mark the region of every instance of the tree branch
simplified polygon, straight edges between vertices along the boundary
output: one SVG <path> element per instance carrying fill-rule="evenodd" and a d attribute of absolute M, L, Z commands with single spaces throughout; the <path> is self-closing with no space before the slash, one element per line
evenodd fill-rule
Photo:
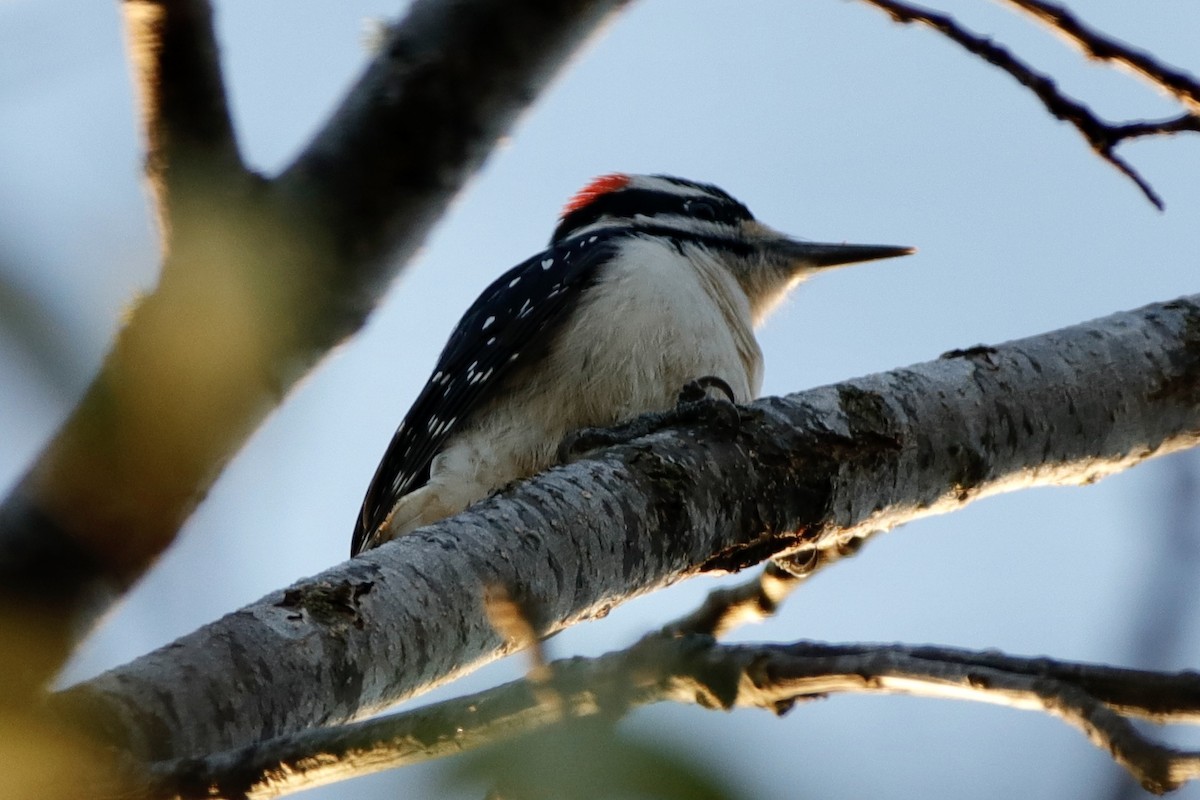
<path fill-rule="evenodd" d="M 1115 63 L 1127 68 L 1154 86 L 1170 94 L 1196 112 L 1200 112 L 1200 82 L 1185 72 L 1168 67 L 1149 54 L 1105 35 L 1087 26 L 1063 6 L 1037 0 L 1003 0 L 1066 37 L 1090 58 Z"/>
<path fill-rule="evenodd" d="M 176 340 L 180 337 L 144 319 L 161 320 L 151 300 L 125 331 L 88 393 L 71 418 L 0 507 L 0 632 L 8 644 L 0 658 L 0 671 L 11 677 L 0 694 L 0 703 L 32 698 L 63 661 L 79 629 L 168 544 L 173 530 L 146 530 L 145 513 L 160 510 L 152 500 L 165 475 L 173 474 L 154 459 L 145 459 L 148 467 L 159 472 L 159 480 L 145 480 L 143 471 L 123 468 L 144 454 L 148 425 L 115 426 L 113 432 L 97 430 L 102 425 L 136 416 L 136 410 L 159 411 L 152 397 L 140 404 L 118 396 L 122 382 L 139 391 L 154 382 L 128 363 L 132 354 L 147 352 L 138 342 Z M 146 171 L 155 195 L 165 246 L 168 233 L 212 203 L 208 189 L 222 183 L 236 185 L 245 180 L 226 102 L 208 0 L 125 0 L 123 6 L 147 150 Z M 174 490 L 175 497 L 193 498 L 199 485 Z M 168 515 L 173 522 L 182 519 L 178 512 Z M 167 317 L 181 310 L 173 304 Z M 160 378 L 168 384 L 171 370 Z M 104 438 L 129 436 L 123 441 Z"/>
<path fill-rule="evenodd" d="M 0 639 L 29 644 L 29 648 L 8 647 L 0 664 L 27 695 L 53 675 L 89 618 L 139 577 L 168 544 L 235 452 L 302 374 L 361 325 L 383 290 L 455 193 L 580 41 L 625 0 L 418 0 L 325 130 L 282 177 L 267 181 L 241 168 L 225 103 L 206 0 L 128 0 L 125 7 L 142 96 L 149 165 L 167 238 L 159 287 L 139 302 L 85 396 L 0 508 Z"/>
<path fill-rule="evenodd" d="M 696 634 L 721 637 L 734 628 L 744 624 L 761 621 L 774 615 L 784 600 L 816 573 L 845 558 L 856 555 L 868 539 L 865 535 L 836 540 L 832 545 L 818 548 L 806 548 L 776 557 L 757 575 L 749 581 L 712 591 L 701 606 L 691 613 L 666 625 L 664 633 L 675 635 Z"/>
<path fill-rule="evenodd" d="M 501 587 L 524 609 L 538 609 L 543 635 L 606 611 L 618 602 L 703 571 L 740 569 L 781 554 L 827 550 L 922 516 L 949 511 L 988 494 L 1036 485 L 1084 483 L 1200 441 L 1200 296 L 1193 296 L 1000 346 L 957 351 L 939 360 L 781 398 L 765 398 L 744 409 L 736 428 L 700 423 L 669 429 L 543 474 L 458 516 L 413 533 L 278 593 L 61 696 L 102 729 L 98 732 L 146 761 L 199 755 L 362 715 L 423 691 L 507 652 L 487 618 L 484 597 L 490 587 Z"/>
<path fill-rule="evenodd" d="M 1095 674 L 1096 683 L 1120 684 L 1122 693 L 1137 694 L 1139 681 L 1183 685 L 1193 698 L 1200 696 L 1200 677 L 1193 673 L 1166 675 L 1071 663 L 1055 665 L 1044 659 L 1022 659 L 952 649 L 860 646 L 844 648 L 801 642 L 761 655 L 752 647 L 741 684 L 749 696 L 738 695 L 738 703 L 786 712 L 795 701 L 837 692 L 889 693 L 972 700 L 1045 711 L 1080 729 L 1097 746 L 1111 753 L 1115 761 L 1129 771 L 1147 790 L 1159 793 L 1178 788 L 1182 783 L 1200 777 L 1200 753 L 1177 751 L 1148 740 L 1125 718 L 1078 684 L 1063 679 L 1064 673 L 1079 676 L 1084 684 Z"/>
<path fill-rule="evenodd" d="M 244 172 L 226 98 L 209 0 L 122 0 L 126 31 L 141 109 L 142 130 L 146 141 L 146 171 L 158 205 L 160 226 L 166 236 L 178 215 L 173 208 L 201 188 Z"/>
<path fill-rule="evenodd" d="M 417 0 L 402 24 L 390 28 L 376 58 L 317 136 L 279 178 L 279 190 L 305 205 L 312 222 L 331 232 L 338 268 L 356 284 L 370 286 L 390 280 L 393 270 L 379 262 L 409 256 L 461 186 L 582 40 L 629 0 L 472 0 L 447 3 L 437 0 Z"/>
<path fill-rule="evenodd" d="M 704 635 L 719 638 L 740 625 L 761 621 L 774 615 L 782 601 L 803 583 L 805 578 L 781 568 L 774 562 L 770 562 L 760 573 L 750 580 L 733 586 L 713 590 L 696 610 L 664 627 L 663 633 L 676 636 L 689 635 Z M 823 552 L 813 550 L 813 555 Z"/>
<path fill-rule="evenodd" d="M 1165 721 L 1161 709 L 1172 707 L 1171 721 L 1200 722 L 1200 674 L 1168 674 L 948 648 L 893 645 L 839 645 L 819 643 L 720 645 L 707 636 L 654 634 L 626 650 L 591 659 L 570 659 L 549 664 L 550 681 L 523 679 L 482 692 L 361 723 L 318 729 L 197 760 L 162 762 L 152 766 L 146 797 L 198 798 L 231 797 L 263 800 L 353 777 L 457 754 L 552 726 L 565 719 L 601 714 L 613 720 L 640 706 L 669 700 L 715 708 L 752 707 L 784 714 L 797 703 L 838 693 L 904 694 L 967 700 L 1045 711 L 1079 728 L 1151 791 L 1162 793 L 1200 776 L 1200 754 L 1173 750 L 1142 736 L 1125 717 Z M 547 685 L 554 690 L 557 703 L 546 703 Z M 1145 704 L 1130 704 L 1130 697 L 1139 697 Z"/>
<path fill-rule="evenodd" d="M 197 759 L 177 759 L 135 769 L 122 790 L 130 795 L 148 798 L 200 798 L 231 797 L 260 800 L 451 755 L 548 727 L 566 719 L 603 710 L 614 719 L 636 704 L 629 687 L 631 679 L 645 680 L 646 671 L 635 669 L 643 661 L 657 673 L 679 660 L 645 657 L 663 649 L 654 643 L 691 637 L 700 641 L 773 614 L 778 603 L 804 580 L 771 564 L 752 580 L 736 586 L 713 590 L 695 612 L 672 622 L 629 649 L 598 658 L 548 663 L 528 611 L 518 608 L 506 594 L 493 592 L 484 602 L 491 623 L 500 635 L 531 655 L 531 666 L 526 678 L 474 694 L 366 722 L 313 729 Z"/>
<path fill-rule="evenodd" d="M 1088 143 L 1095 154 L 1132 180 L 1150 202 L 1162 211 L 1164 203 L 1145 178 L 1114 151 L 1127 138 L 1200 131 L 1200 116 L 1193 112 L 1161 121 L 1144 121 L 1114 125 L 1101 120 L 1089 107 L 1064 95 L 1050 77 L 1037 71 L 988 38 L 969 32 L 949 16 L 924 9 L 896 0 L 861 0 L 882 10 L 899 23 L 922 24 L 937 31 L 975 55 L 1004 71 L 1034 93 L 1051 115 L 1072 125 Z M 1190 79 L 1178 73 L 1172 73 L 1136 51 L 1119 52 L 1113 43 L 1094 36 L 1090 39 L 1106 58 L 1128 64 L 1141 63 L 1150 71 L 1142 74 L 1168 81 L 1161 86 L 1174 93 L 1186 90 Z M 1086 36 L 1091 34 L 1065 13 L 1055 16 L 1050 5 L 1030 0 L 1005 0 L 1019 6 L 1042 9 L 1037 17 L 1050 21 L 1051 26 L 1065 33 Z"/>

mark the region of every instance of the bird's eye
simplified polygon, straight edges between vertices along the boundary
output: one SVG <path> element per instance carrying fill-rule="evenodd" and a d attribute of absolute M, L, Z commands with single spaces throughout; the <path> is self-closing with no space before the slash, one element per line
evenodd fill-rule
<path fill-rule="evenodd" d="M 713 221 L 717 219 L 719 214 L 717 206 L 711 201 L 704 199 L 695 199 L 688 201 L 685 207 L 687 212 L 692 216 L 700 220 Z"/>

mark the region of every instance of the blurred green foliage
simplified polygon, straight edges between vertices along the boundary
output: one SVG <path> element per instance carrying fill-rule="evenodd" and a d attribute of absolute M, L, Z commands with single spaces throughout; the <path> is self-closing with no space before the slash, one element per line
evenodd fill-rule
<path fill-rule="evenodd" d="M 742 796 L 695 752 L 683 752 L 663 741 L 621 732 L 608 720 L 598 716 L 574 718 L 463 756 L 446 773 L 446 789 L 486 787 L 492 800 L 592 800 L 620 798 L 643 800 L 736 800 Z"/>

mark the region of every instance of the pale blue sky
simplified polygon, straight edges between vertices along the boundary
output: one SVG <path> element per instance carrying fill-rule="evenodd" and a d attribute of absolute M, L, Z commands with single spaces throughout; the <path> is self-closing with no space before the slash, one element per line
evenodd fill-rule
<path fill-rule="evenodd" d="M 562 202 L 592 175 L 616 170 L 671 173 L 721 184 L 772 226 L 810 238 L 917 245 L 918 257 L 836 272 L 801 288 L 762 331 L 767 393 L 781 393 L 936 357 L 947 349 L 1016 338 L 1197 290 L 1196 220 L 1200 217 L 1200 139 L 1134 143 L 1121 151 L 1154 183 L 1168 204 L 1162 215 L 1012 81 L 929 32 L 892 25 L 878 12 L 847 0 L 646 0 L 613 22 L 556 82 L 464 193 L 363 331 L 303 382 L 231 466 L 171 551 L 86 646 L 70 672 L 79 677 L 113 666 L 346 556 L 352 517 L 387 439 L 426 376 L 455 319 L 492 277 L 544 245 Z M 49 381 L 17 345 L 0 336 L 0 483 L 11 484 L 61 418 L 99 361 L 125 304 L 154 281 L 156 253 L 116 4 L 76 0 L 5 0 L 0 7 L 0 263 L 5 278 L 41 299 L 70 348 Z M 774 622 L 743 632 L 743 638 L 930 642 L 1132 664 L 1130 599 L 1171 578 L 1155 561 L 1160 511 L 1169 498 L 1172 468 L 1164 461 L 1085 489 L 1048 489 L 1002 497 L 889 534 L 807 587 Z M 638 714 L 630 725 L 681 742 L 762 798 L 1085 797 L 1116 771 L 1079 733 L 1041 715 L 969 704 L 895 698 L 840 698 L 800 708 L 786 719 L 665 707 Z M 255 167 L 276 170 L 306 140 L 365 61 L 368 20 L 396 13 L 396 3 L 247 0 L 217 3 L 227 77 L 243 146 Z M 993 2 L 958 0 L 938 4 L 1008 43 L 1112 118 L 1169 115 L 1175 107 L 1126 75 L 1086 64 L 1070 49 Z M 1084 18 L 1199 73 L 1200 6 L 1190 0 L 1075 2 Z M 694 581 L 636 602 L 551 640 L 551 654 L 597 653 L 624 644 L 697 601 L 713 581 Z M 435 764 L 310 795 L 316 797 L 426 795 L 440 767 Z M 477 689 L 520 673 L 517 661 L 492 666 L 450 689 Z M 1193 623 L 1183 652 L 1161 668 L 1200 664 L 1200 632 Z M 1194 617 L 1195 608 L 1169 607 L 1161 614 Z"/>

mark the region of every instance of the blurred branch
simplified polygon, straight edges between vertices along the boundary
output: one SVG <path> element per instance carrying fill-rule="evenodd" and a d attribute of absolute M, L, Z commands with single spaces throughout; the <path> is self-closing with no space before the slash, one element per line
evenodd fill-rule
<path fill-rule="evenodd" d="M 627 0 L 417 0 L 405 21 L 392 27 L 380 51 L 333 118 L 292 167 L 274 181 L 249 173 L 239 159 L 222 83 L 209 3 L 203 0 L 127 0 L 124 5 L 148 151 L 147 172 L 154 187 L 164 234 L 164 261 L 159 286 L 138 303 L 82 401 L 0 508 L 0 640 L 37 640 L 36 651 L 11 654 L 15 692 L 35 691 L 57 670 L 77 634 L 112 597 L 130 586 L 168 545 L 234 453 L 287 392 L 328 350 L 359 328 L 385 288 L 465 181 L 579 43 Z"/>
<path fill-rule="evenodd" d="M 231 180 L 243 170 L 223 83 L 209 0 L 122 0 L 128 46 L 141 108 L 141 123 L 146 145 L 146 169 L 159 209 L 159 220 L 165 236 L 179 216 L 174 207 L 186 204 L 187 197 L 211 182 Z"/>
<path fill-rule="evenodd" d="M 1158 667 L 1177 662 L 1183 652 L 1183 644 L 1196 607 L 1200 558 L 1200 481 L 1198 451 L 1192 450 L 1165 459 L 1157 465 L 1161 486 L 1150 503 L 1145 503 L 1140 523 L 1142 544 L 1138 548 L 1143 564 L 1140 585 L 1127 605 L 1132 607 L 1126 624 L 1128 631 L 1121 639 L 1126 644 L 1126 657 L 1137 666 Z M 1135 799 L 1139 792 L 1137 785 L 1125 776 L 1118 775 L 1111 785 L 1110 800 Z"/>
<path fill-rule="evenodd" d="M 1199 86 L 1187 76 L 1170 70 L 1146 55 L 1094 33 L 1061 9 L 1035 0 L 1004 0 L 1031 13 L 1051 27 L 1068 36 L 1098 57 L 1133 67 L 1146 78 L 1191 106 L 1193 110 L 1169 119 L 1113 124 L 1103 121 L 1087 106 L 1064 95 L 1053 79 L 1039 72 L 987 37 L 971 33 L 950 16 L 894 0 L 861 0 L 882 10 L 899 23 L 919 24 L 932 28 L 973 54 L 1004 71 L 1032 92 L 1052 116 L 1072 125 L 1088 143 L 1095 154 L 1132 180 L 1151 203 L 1162 211 L 1164 204 L 1147 180 L 1115 151 L 1117 146 L 1128 139 L 1185 132 L 1200 132 L 1200 116 L 1194 108 Z"/>
<path fill-rule="evenodd" d="M 62 314 L 51 308 L 38 293 L 16 278 L 16 269 L 9 268 L 15 257 L 0 251 L 0 336 L 8 339 L 27 355 L 27 364 L 40 376 L 41 382 L 55 394 L 68 398 L 77 387 L 78 376 L 86 374 L 81 355 L 73 346 Z"/>
<path fill-rule="evenodd" d="M 696 423 L 661 431 L 542 474 L 455 517 L 407 535 L 263 600 L 58 697 L 61 708 L 75 707 L 104 727 L 99 734 L 147 761 L 203 755 L 319 725 L 352 719 L 431 688 L 511 650 L 489 621 L 484 597 L 498 585 L 523 609 L 538 609 L 539 636 L 604 613 L 616 603 L 700 572 L 738 570 L 781 555 L 808 550 L 843 552 L 848 544 L 914 519 L 950 511 L 986 495 L 1038 485 L 1089 483 L 1149 458 L 1194 445 L 1200 437 L 1200 296 L 1192 296 L 1003 345 L 956 351 L 939 360 L 784 397 L 766 398 L 742 409 L 737 426 Z"/>
<path fill-rule="evenodd" d="M 570 659 L 549 664 L 550 684 L 571 718 L 600 714 L 613 720 L 644 704 L 671 701 L 721 709 L 752 707 L 785 714 L 795 703 L 841 693 L 898 694 L 969 700 L 1044 711 L 1078 727 L 1151 791 L 1165 792 L 1200 776 L 1200 754 L 1173 750 L 1140 735 L 1126 717 L 1200 723 L 1200 674 L 1167 674 L 947 648 L 894 645 L 837 645 L 818 643 L 722 645 L 707 636 L 655 634 L 626 650 L 591 659 Z M 242 797 L 260 800 L 353 777 L 452 755 L 555 725 L 563 719 L 559 705 L 545 703 L 546 680 L 524 679 L 468 696 L 362 723 L 319 729 L 196 760 L 152 765 L 152 785 L 145 796 L 183 798 Z"/>
<path fill-rule="evenodd" d="M 856 555 L 868 539 L 863 535 L 808 546 L 777 556 L 755 577 L 747 581 L 713 590 L 699 607 L 692 612 L 666 625 L 662 632 L 671 635 L 703 635 L 720 638 L 739 626 L 762 621 L 776 614 L 782 602 L 815 574 L 842 559 Z"/>
<path fill-rule="evenodd" d="M 719 638 L 740 625 L 762 621 L 774 615 L 783 601 L 815 574 L 842 559 L 856 555 L 869 538 L 866 534 L 807 546 L 775 557 L 759 574 L 749 581 L 713 590 L 695 611 L 667 625 L 662 632 L 675 635 L 700 634 Z"/>
<path fill-rule="evenodd" d="M 740 625 L 761 621 L 774 615 L 782 601 L 803 583 L 804 578 L 782 569 L 774 562 L 770 562 L 761 572 L 749 581 L 713 590 L 695 611 L 666 625 L 662 633 L 676 636 L 691 635 L 703 635 L 719 638 Z"/>
<path fill-rule="evenodd" d="M 401 24 L 390 26 L 375 58 L 325 126 L 278 179 L 279 191 L 303 206 L 310 223 L 330 232 L 336 257 L 333 268 L 353 285 L 373 290 L 393 277 L 392 259 L 408 259 L 455 194 L 582 41 L 630 0 L 459 0 L 417 0 Z M 375 304 L 369 297 L 365 308 L 348 309 L 358 316 Z"/>

